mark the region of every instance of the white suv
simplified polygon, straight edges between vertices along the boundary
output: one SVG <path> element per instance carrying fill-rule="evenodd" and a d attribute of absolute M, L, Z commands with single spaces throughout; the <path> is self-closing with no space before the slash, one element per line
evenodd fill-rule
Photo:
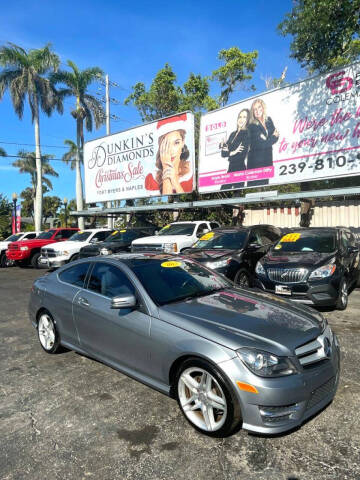
<path fill-rule="evenodd" d="M 88 230 L 78 231 L 71 236 L 69 240 L 62 242 L 54 243 L 41 248 L 41 255 L 39 261 L 40 265 L 51 267 L 59 267 L 70 261 L 73 261 L 79 258 L 79 252 L 82 247 L 91 243 L 96 243 L 105 240 L 110 234 L 113 231 L 109 229 L 86 229 Z"/>
<path fill-rule="evenodd" d="M 137 239 L 132 242 L 132 252 L 143 251 L 158 251 L 170 253 L 179 253 L 184 249 L 191 246 L 203 235 L 211 230 L 219 227 L 220 226 L 217 222 L 199 221 L 185 221 L 183 222 L 174 222 L 162 228 L 158 234 L 154 236 L 144 237 Z"/>
<path fill-rule="evenodd" d="M 0 267 L 5 267 L 10 266 L 14 262 L 6 258 L 6 251 L 8 248 L 9 244 L 15 241 L 27 240 L 34 239 L 40 232 L 18 232 L 20 233 L 13 234 L 7 238 L 3 241 L 0 241 Z"/>

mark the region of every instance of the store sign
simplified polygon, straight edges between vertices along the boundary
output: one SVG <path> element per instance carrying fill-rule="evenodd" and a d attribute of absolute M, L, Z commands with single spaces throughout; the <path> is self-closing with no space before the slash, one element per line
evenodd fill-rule
<path fill-rule="evenodd" d="M 276 90 L 255 97 L 206 114 L 201 118 L 199 169 L 198 187 L 200 193 L 269 185 L 275 185 L 356 175 L 360 175 L 360 63 L 322 75 Z"/>
<path fill-rule="evenodd" d="M 165 195 L 169 195 L 192 192 L 194 181 L 194 119 L 192 113 L 187 112 L 174 116 L 165 118 L 148 124 L 85 143 L 84 149 L 85 193 L 87 203 Z"/>

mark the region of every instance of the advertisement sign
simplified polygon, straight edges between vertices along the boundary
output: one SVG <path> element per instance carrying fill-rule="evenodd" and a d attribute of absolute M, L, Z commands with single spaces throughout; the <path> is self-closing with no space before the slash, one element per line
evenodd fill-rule
<path fill-rule="evenodd" d="M 285 87 L 275 90 L 206 114 L 201 119 L 198 187 L 200 193 L 316 180 L 360 174 L 360 63 L 356 64 Z"/>
<path fill-rule="evenodd" d="M 195 184 L 194 177 L 194 118 L 192 112 L 186 112 L 85 143 L 84 150 L 85 194 L 87 203 L 176 194 L 192 192 Z"/>
<path fill-rule="evenodd" d="M 13 208 L 12 212 L 12 232 L 13 234 L 17 233 L 21 231 L 21 205 L 17 205 L 16 208 L 16 225 L 15 222 L 15 212 Z"/>

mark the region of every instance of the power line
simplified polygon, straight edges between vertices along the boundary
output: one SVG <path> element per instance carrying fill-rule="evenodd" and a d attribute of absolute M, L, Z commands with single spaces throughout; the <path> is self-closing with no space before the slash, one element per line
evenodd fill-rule
<path fill-rule="evenodd" d="M 4 141 L 0 141 L 0 144 L 14 145 L 21 146 L 36 146 L 36 144 L 26 143 L 8 142 Z M 60 148 L 65 149 L 69 148 L 67 146 L 51 145 L 40 144 L 41 147 L 56 148 Z"/>

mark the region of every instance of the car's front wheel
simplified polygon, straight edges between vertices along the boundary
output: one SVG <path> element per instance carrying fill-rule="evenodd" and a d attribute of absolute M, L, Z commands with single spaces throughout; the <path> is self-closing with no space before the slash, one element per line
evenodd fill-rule
<path fill-rule="evenodd" d="M 51 316 L 48 312 L 43 312 L 40 316 L 38 322 L 38 329 L 37 327 L 39 341 L 42 347 L 47 353 L 52 354 L 57 353 L 60 349 L 60 338 L 54 322 Z"/>
<path fill-rule="evenodd" d="M 250 276 L 248 272 L 245 268 L 241 268 L 236 274 L 234 280 L 234 281 L 238 286 L 243 287 L 250 287 L 251 282 L 250 281 Z"/>
<path fill-rule="evenodd" d="M 189 359 L 184 362 L 180 368 L 176 377 L 177 399 L 180 408 L 185 417 L 192 426 L 199 431 L 207 435 L 215 437 L 225 437 L 235 432 L 241 425 L 241 417 L 240 406 L 231 387 L 218 369 L 207 362 L 200 359 Z"/>
<path fill-rule="evenodd" d="M 38 252 L 32 255 L 30 262 L 32 267 L 37 269 L 40 268 L 40 260 L 41 254 L 42 253 Z"/>
<path fill-rule="evenodd" d="M 347 282 L 345 278 L 343 278 L 340 283 L 339 290 L 339 295 L 337 300 L 336 307 L 339 310 L 344 310 L 347 308 L 348 302 L 348 286 Z"/>

